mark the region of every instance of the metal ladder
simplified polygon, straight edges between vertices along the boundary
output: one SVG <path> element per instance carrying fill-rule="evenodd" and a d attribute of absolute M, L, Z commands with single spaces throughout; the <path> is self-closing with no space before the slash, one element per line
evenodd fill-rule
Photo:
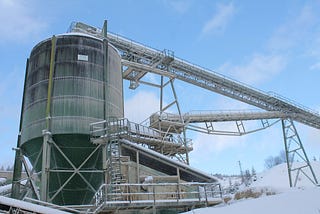
<path fill-rule="evenodd" d="M 110 190 L 111 196 L 110 200 L 122 200 L 121 193 L 123 190 L 116 184 L 121 184 L 126 182 L 126 180 L 124 176 L 121 172 L 121 162 L 120 149 L 119 144 L 117 140 L 114 140 L 110 142 L 110 171 L 111 183 L 112 185 Z"/>

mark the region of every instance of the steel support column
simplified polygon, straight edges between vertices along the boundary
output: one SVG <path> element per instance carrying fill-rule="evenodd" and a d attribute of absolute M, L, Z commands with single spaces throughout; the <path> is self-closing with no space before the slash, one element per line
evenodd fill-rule
<path fill-rule="evenodd" d="M 47 202 L 49 197 L 48 196 L 49 182 L 49 178 L 50 160 L 51 148 L 50 141 L 52 141 L 51 137 L 51 133 L 47 130 L 43 130 L 43 138 L 42 155 L 42 159 L 41 178 L 40 199 L 40 200 L 45 201 Z"/>
<path fill-rule="evenodd" d="M 168 77 L 169 79 L 165 84 L 164 80 L 165 76 L 161 76 L 160 89 L 160 102 L 159 121 L 159 125 L 158 129 L 161 130 L 162 130 L 161 123 L 161 117 L 164 112 L 165 114 L 165 111 L 174 105 L 176 106 L 178 113 L 179 120 L 178 123 L 181 124 L 185 125 L 184 119 L 181 112 L 180 106 L 178 101 L 178 97 L 174 86 L 174 78 Z M 174 99 L 171 103 L 166 106 L 164 106 L 164 89 L 169 83 L 170 85 L 173 96 L 173 100 Z M 182 162 L 184 162 L 187 164 L 189 164 L 189 154 L 187 143 L 186 131 L 186 127 L 183 127 L 183 143 L 186 152 Z M 171 127 L 170 126 L 166 132 L 170 132 L 169 131 Z"/>
<path fill-rule="evenodd" d="M 310 180 L 313 184 L 317 185 L 318 183 L 317 179 L 311 165 L 303 146 L 300 138 L 297 131 L 292 119 L 282 119 L 282 126 L 284 141 L 286 155 L 287 165 L 289 180 L 290 187 L 296 187 L 300 172 Z M 293 176 L 295 172 L 295 178 Z"/>

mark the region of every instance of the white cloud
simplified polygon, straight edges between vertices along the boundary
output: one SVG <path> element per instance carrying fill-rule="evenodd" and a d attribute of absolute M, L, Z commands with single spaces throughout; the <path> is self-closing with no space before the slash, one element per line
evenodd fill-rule
<path fill-rule="evenodd" d="M 278 51 L 286 51 L 292 48 L 309 42 L 310 35 L 312 33 L 317 22 L 317 12 L 313 11 L 313 6 L 307 4 L 296 14 L 292 17 L 286 22 L 280 26 L 278 28 L 274 33 L 269 42 L 268 47 L 273 50 Z"/>
<path fill-rule="evenodd" d="M 311 70 L 320 70 L 320 22 L 318 16 L 318 12 L 320 8 L 320 2 L 312 1 L 307 3 L 298 11 L 288 18 L 288 20 L 278 27 L 268 42 L 267 47 L 274 52 L 290 54 L 297 57 L 304 57 L 308 59 L 307 61 L 314 60 L 308 68 Z"/>
<path fill-rule="evenodd" d="M 165 5 L 167 5 L 167 6 L 175 11 L 180 14 L 184 14 L 190 9 L 191 5 L 192 2 L 189 0 L 164 0 Z"/>
<path fill-rule="evenodd" d="M 27 2 L 20 0 L 0 0 L 0 12 L 1 10 L 0 17 L 0 43 L 4 43 L 7 41 L 15 41 L 19 42 L 24 41 L 35 36 L 39 35 L 46 27 L 46 23 L 41 19 L 34 16 L 34 12 L 32 9 L 32 2 Z"/>
<path fill-rule="evenodd" d="M 320 28 L 319 31 L 314 33 L 315 34 L 311 37 L 313 37 L 312 42 L 308 48 L 308 52 L 307 54 L 310 58 L 310 56 L 315 58 L 320 59 Z M 320 25 L 320 22 L 319 23 Z"/>
<path fill-rule="evenodd" d="M 201 133 L 197 133 L 197 134 L 193 141 L 194 147 L 193 155 L 196 156 L 205 156 L 215 154 L 219 154 L 219 153 L 232 148 L 238 148 L 242 146 L 242 145 L 245 141 L 245 137 L 234 136 L 212 135 L 205 134 Z M 230 130 L 231 127 L 226 128 Z M 222 131 L 222 129 L 224 128 L 220 127 Z"/>
<path fill-rule="evenodd" d="M 254 54 L 248 62 L 242 65 L 233 65 L 229 63 L 226 63 L 219 68 L 218 71 L 223 74 L 226 74 L 231 76 L 235 79 L 248 84 L 257 84 L 272 78 L 274 76 L 283 70 L 286 66 L 286 58 L 281 55 L 272 55 Z"/>
<path fill-rule="evenodd" d="M 310 70 L 320 70 L 320 62 L 316 63 L 310 66 Z"/>
<path fill-rule="evenodd" d="M 311 43 L 309 47 L 308 46 L 307 54 L 306 54 L 308 58 L 315 59 L 315 62 L 308 68 L 311 70 L 320 70 L 320 30 L 319 32 L 315 33 L 314 38 Z"/>
<path fill-rule="evenodd" d="M 155 93 L 144 91 L 139 91 L 139 92 L 129 99 L 125 100 L 125 117 L 134 122 L 141 122 L 148 118 L 151 114 L 156 112 L 159 111 L 159 99 Z"/>
<path fill-rule="evenodd" d="M 243 136 L 227 136 L 207 135 L 198 133 L 193 137 L 194 149 L 190 154 L 191 160 L 193 165 L 206 170 L 220 167 L 216 166 L 221 164 L 225 167 L 231 169 L 219 169 L 222 171 L 230 171 L 234 170 L 232 164 L 236 162 L 236 160 L 240 160 L 248 166 L 254 166 L 261 170 L 263 169 L 263 159 L 272 154 L 278 154 L 279 151 L 284 149 L 283 144 L 282 130 L 280 124 L 278 124 L 261 132 L 261 131 Z M 251 124 L 245 124 L 246 130 L 256 129 L 261 127 L 260 121 L 256 121 Z M 256 162 L 252 162 L 253 159 Z"/>
<path fill-rule="evenodd" d="M 235 8 L 232 2 L 228 4 L 218 4 L 216 9 L 212 18 L 205 23 L 202 29 L 202 35 L 205 35 L 213 33 L 220 33 L 224 31 L 227 25 L 235 14 Z"/>
<path fill-rule="evenodd" d="M 283 22 L 274 32 L 270 38 L 266 43 L 267 50 L 263 52 L 259 52 L 248 57 L 246 62 L 237 64 L 233 64 L 229 62 L 224 63 L 218 70 L 221 73 L 229 75 L 235 79 L 248 84 L 257 84 L 271 79 L 286 68 L 288 62 L 294 58 L 292 57 L 301 57 L 302 55 L 315 58 L 315 62 L 308 67 L 312 70 L 320 69 L 320 62 L 319 64 L 320 55 L 319 22 L 317 18 L 317 11 L 318 7 L 314 4 L 308 3 L 303 6 L 300 10 L 296 11 L 293 16 L 288 16 L 287 21 Z"/>

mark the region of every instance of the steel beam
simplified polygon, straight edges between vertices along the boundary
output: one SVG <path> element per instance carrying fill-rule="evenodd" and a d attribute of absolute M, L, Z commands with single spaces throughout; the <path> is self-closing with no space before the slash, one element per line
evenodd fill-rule
<path fill-rule="evenodd" d="M 218 73 L 193 64 L 176 57 L 170 59 L 170 66 L 168 66 L 166 58 L 168 57 L 165 51 L 160 51 L 142 44 L 115 34 L 108 32 L 107 34 L 107 38 L 110 43 L 118 49 L 121 55 L 123 65 L 129 67 L 124 77 L 125 79 L 137 81 L 129 73 L 136 72 L 136 76 L 143 76 L 147 72 L 156 73 L 160 75 L 173 77 L 200 87 L 223 95 L 243 102 L 268 111 L 278 111 L 289 115 L 294 120 L 315 128 L 320 129 L 320 114 L 302 105 L 274 93 L 267 93 L 249 86 L 245 84 L 222 75 Z M 74 24 L 71 30 L 73 32 L 80 32 L 90 34 L 99 38 L 104 39 L 105 37 L 105 31 L 102 35 L 102 30 L 94 27 L 90 27 L 90 31 L 85 28 L 80 28 L 85 24 Z M 142 72 L 143 72 L 143 75 L 137 75 Z"/>
<path fill-rule="evenodd" d="M 42 159 L 41 178 L 40 199 L 47 202 L 49 197 L 48 195 L 49 185 L 49 174 L 50 164 L 51 156 L 50 158 L 51 150 L 50 146 L 51 147 L 50 143 L 51 139 L 51 133 L 47 130 L 43 130 L 43 136 L 42 155 Z"/>
<path fill-rule="evenodd" d="M 306 153 L 294 124 L 291 119 L 282 120 L 282 126 L 284 141 L 286 156 L 290 187 L 296 187 L 300 172 L 308 178 L 313 184 L 318 185 L 318 182 L 312 167 Z M 295 177 L 292 176 L 296 173 Z M 306 172 L 308 170 L 309 174 Z"/>

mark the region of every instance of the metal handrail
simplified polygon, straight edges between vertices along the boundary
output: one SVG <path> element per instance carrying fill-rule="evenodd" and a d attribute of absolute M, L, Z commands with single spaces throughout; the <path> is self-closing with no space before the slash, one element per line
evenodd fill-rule
<path fill-rule="evenodd" d="M 319 123 L 320 119 L 320 115 L 318 112 L 282 96 L 277 95 L 276 93 L 263 91 L 241 82 L 233 79 L 211 70 L 179 58 L 175 57 L 171 63 L 169 70 L 163 70 L 163 74 L 168 73 L 175 75 L 179 79 L 224 95 L 247 103 L 269 111 L 273 111 L 275 110 L 290 114 L 295 120 L 319 129 L 320 127 Z M 134 53 L 142 59 L 140 66 L 146 65 L 151 66 L 158 57 L 163 55 L 163 52 L 140 43 L 116 34 L 109 32 L 107 34 L 107 38 L 119 51 L 123 53 L 123 60 L 126 60 L 126 52 Z M 85 32 L 92 35 L 102 38 L 101 29 L 82 24 L 86 27 L 82 28 L 81 27 L 81 22 L 79 26 L 75 26 L 71 31 Z M 238 91 L 246 96 L 239 96 Z M 252 96 L 247 97 L 248 94 Z"/>
<path fill-rule="evenodd" d="M 168 135 L 168 133 L 149 127 L 130 121 L 126 118 L 112 118 L 98 122 L 90 123 L 90 134 L 91 138 L 109 137 L 116 136 L 135 136 L 144 137 L 149 139 L 153 139 L 165 142 L 169 142 L 174 143 L 178 145 L 184 145 L 179 139 L 172 135 Z M 187 145 L 188 147 L 192 147 L 192 142 L 188 138 Z"/>
<path fill-rule="evenodd" d="M 222 196 L 222 191 L 220 183 L 209 183 L 189 182 L 186 183 L 136 183 L 114 184 L 103 184 L 98 190 L 95 194 L 92 201 L 95 207 L 97 208 L 104 204 L 116 204 L 123 203 L 127 204 L 142 203 L 146 203 L 154 205 L 158 203 L 175 202 L 178 204 L 183 201 L 188 201 L 203 202 L 207 204 L 211 201 L 221 200 Z M 121 192 L 113 193 L 111 190 L 115 188 L 121 189 Z"/>

